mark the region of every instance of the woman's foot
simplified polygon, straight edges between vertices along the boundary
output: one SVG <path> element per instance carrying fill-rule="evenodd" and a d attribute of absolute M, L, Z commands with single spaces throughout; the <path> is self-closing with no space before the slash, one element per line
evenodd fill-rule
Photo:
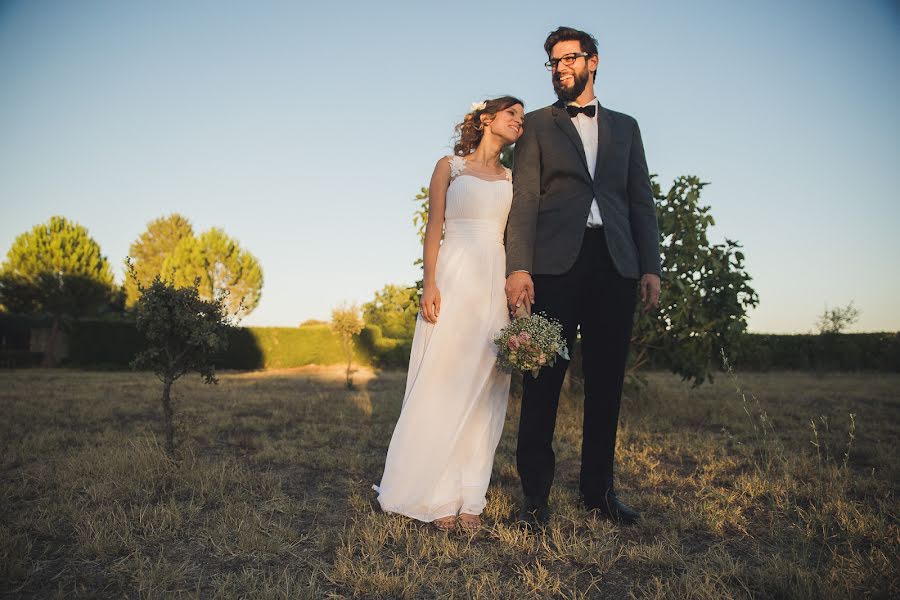
<path fill-rule="evenodd" d="M 452 529 L 456 526 L 457 521 L 457 517 L 455 515 L 451 515 L 433 520 L 432 523 L 434 527 L 441 531 L 448 531 Z"/>
<path fill-rule="evenodd" d="M 481 528 L 482 523 L 479 515 L 476 515 L 465 513 L 459 515 L 458 521 L 461 529 L 472 534 Z"/>

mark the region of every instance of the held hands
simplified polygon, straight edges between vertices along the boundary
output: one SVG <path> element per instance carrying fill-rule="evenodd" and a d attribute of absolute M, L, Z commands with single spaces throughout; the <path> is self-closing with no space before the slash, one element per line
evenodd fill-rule
<path fill-rule="evenodd" d="M 505 286 L 505 292 L 510 313 L 514 315 L 517 307 L 525 304 L 529 312 L 535 300 L 534 286 L 530 273 L 523 271 L 518 271 L 510 274 L 507 278 Z"/>
<path fill-rule="evenodd" d="M 432 324 L 436 323 L 440 311 L 441 299 L 440 292 L 435 283 L 425 283 L 423 293 L 421 300 L 420 311 L 425 321 Z"/>
<path fill-rule="evenodd" d="M 641 299 L 643 303 L 643 312 L 658 308 L 661 288 L 660 276 L 649 273 L 642 276 L 640 282 Z"/>

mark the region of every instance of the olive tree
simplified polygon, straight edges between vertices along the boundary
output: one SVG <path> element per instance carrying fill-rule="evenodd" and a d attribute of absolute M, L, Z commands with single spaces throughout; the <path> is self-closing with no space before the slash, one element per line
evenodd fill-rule
<path fill-rule="evenodd" d="M 175 458 L 175 413 L 172 397 L 172 387 L 176 380 L 190 372 L 198 372 L 207 384 L 217 383 L 213 357 L 227 348 L 229 330 L 232 324 L 226 312 L 223 298 L 205 300 L 200 297 L 197 285 L 178 287 L 157 275 L 146 288 L 138 280 L 133 268 L 129 263 L 130 274 L 140 292 L 135 307 L 138 330 L 146 337 L 147 348 L 138 354 L 132 362 L 132 369 L 150 369 L 162 382 L 161 400 L 165 425 L 165 447 L 171 457 Z"/>
<path fill-rule="evenodd" d="M 364 323 L 360 316 L 359 306 L 343 304 L 332 310 L 331 329 L 338 338 L 347 363 L 346 370 L 346 382 L 348 390 L 353 388 L 352 375 L 354 371 L 352 367 L 354 344 L 353 337 L 361 332 L 364 327 Z"/>

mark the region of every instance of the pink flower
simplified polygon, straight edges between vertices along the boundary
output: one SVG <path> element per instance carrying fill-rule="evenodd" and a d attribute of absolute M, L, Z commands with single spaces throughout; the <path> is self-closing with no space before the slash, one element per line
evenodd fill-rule
<path fill-rule="evenodd" d="M 518 349 L 519 345 L 520 345 L 519 340 L 516 336 L 511 336 L 508 341 L 507 345 L 510 350 L 514 350 Z"/>
<path fill-rule="evenodd" d="M 521 332 L 520 331 L 519 337 L 521 341 L 527 341 L 531 339 L 531 337 L 529 333 L 525 331 Z"/>

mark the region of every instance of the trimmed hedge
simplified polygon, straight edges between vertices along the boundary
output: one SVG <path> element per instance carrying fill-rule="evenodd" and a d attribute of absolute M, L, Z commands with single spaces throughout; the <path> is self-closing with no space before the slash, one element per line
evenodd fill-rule
<path fill-rule="evenodd" d="M 761 334 L 746 334 L 730 360 L 736 370 L 805 369 L 855 371 L 864 370 L 900 372 L 900 333 L 855 333 L 816 335 L 811 334 L 789 335 Z"/>
<path fill-rule="evenodd" d="M 900 333 L 809 334 L 765 334 L 745 333 L 740 342 L 727 357 L 730 365 L 737 371 L 800 370 L 863 371 L 900 372 Z M 661 356 L 652 354 L 647 366 L 651 369 L 667 370 L 669 366 Z M 716 356 L 714 369 L 722 367 L 720 358 Z"/>
<path fill-rule="evenodd" d="M 870 371 L 900 372 L 900 333 L 862 333 L 858 334 L 813 335 L 744 334 L 741 344 L 727 358 L 737 371 L 758 371 L 776 369 Z M 221 368 L 240 369 L 284 368 L 313 364 L 340 364 L 344 361 L 338 340 L 331 332 L 327 324 L 311 324 L 298 327 L 261 327 L 237 328 L 231 333 L 229 348 L 216 363 Z M 81 367 L 100 368 L 126 368 L 144 343 L 133 322 L 121 319 L 89 319 L 62 323 L 68 337 L 68 364 Z M 356 339 L 354 363 L 382 368 L 406 369 L 412 341 L 384 337 L 378 325 L 368 325 Z M 50 319 L 0 314 L 0 338 L 5 344 L 0 350 L 0 366 L 28 366 L 39 362 L 40 354 L 28 352 L 31 327 L 50 327 Z M 657 358 L 650 362 L 649 368 L 665 369 L 669 367 Z"/>
<path fill-rule="evenodd" d="M 235 369 L 284 368 L 315 364 L 341 364 L 345 359 L 338 338 L 333 335 L 328 325 L 308 325 L 294 328 L 266 327 L 236 328 L 230 335 L 228 349 L 221 358 L 220 368 Z M 358 340 L 354 345 L 354 363 L 358 365 L 372 365 L 371 355 Z"/>
<path fill-rule="evenodd" d="M 339 364 L 345 361 L 339 342 L 326 323 L 292 328 L 268 327 L 236 328 L 229 334 L 229 348 L 215 361 L 219 368 L 246 370 L 250 369 L 283 368 L 315 364 Z M 118 319 L 85 319 L 76 321 L 66 320 L 61 325 L 68 338 L 68 358 L 64 364 L 80 367 L 118 369 L 127 369 L 135 355 L 145 347 L 145 341 L 133 321 Z M 7 339 L 7 350 L 2 352 L 0 366 L 29 366 L 39 363 L 40 354 L 28 352 L 31 327 L 50 327 L 50 320 L 0 313 L 0 339 Z M 370 365 L 374 363 L 370 348 L 357 337 L 353 362 L 358 365 Z"/>
<path fill-rule="evenodd" d="M 251 328 L 235 328 L 229 334 L 228 349 L 216 359 L 216 367 L 228 369 L 260 369 L 283 368 L 313 364 L 339 364 L 345 360 L 338 340 L 327 325 L 313 325 L 296 328 L 261 327 Z M 136 354 L 145 347 L 145 340 L 131 321 L 82 320 L 68 324 L 69 346 L 68 364 L 81 367 L 109 368 L 128 367 Z M 371 364 L 370 356 L 357 342 L 354 359 L 355 364 Z"/>
<path fill-rule="evenodd" d="M 284 368 L 314 364 L 339 364 L 345 361 L 339 341 L 332 333 L 328 325 L 311 325 L 297 328 L 263 327 L 235 328 L 229 334 L 229 348 L 215 361 L 219 368 L 242 370 Z M 81 366 L 95 365 L 108 366 L 115 364 L 126 368 L 136 354 L 144 347 L 144 341 L 132 323 L 126 323 L 124 328 L 98 326 L 99 322 L 82 321 L 74 325 L 69 350 L 71 363 Z M 355 343 L 354 364 L 365 365 L 371 364 L 370 354 Z"/>
<path fill-rule="evenodd" d="M 133 321 L 115 320 L 86 319 L 67 322 L 65 326 L 69 344 L 68 358 L 65 363 L 72 366 L 98 368 L 128 368 L 131 361 L 139 351 L 145 347 L 145 340 L 138 331 Z"/>

